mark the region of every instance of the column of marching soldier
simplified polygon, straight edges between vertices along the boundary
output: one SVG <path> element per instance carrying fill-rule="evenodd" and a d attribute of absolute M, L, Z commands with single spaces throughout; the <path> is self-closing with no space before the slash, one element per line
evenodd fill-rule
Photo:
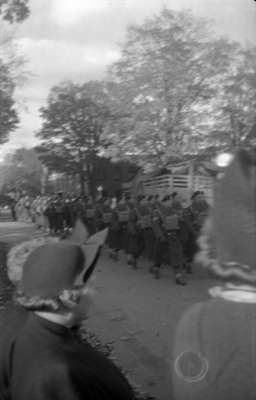
<path fill-rule="evenodd" d="M 171 195 L 166 196 L 160 201 L 159 196 L 138 196 L 135 200 L 128 194 L 116 199 L 104 198 L 94 201 L 90 198 L 79 197 L 75 198 L 65 196 L 60 192 L 57 197 L 49 201 L 44 211 L 44 215 L 48 218 L 50 231 L 54 233 L 65 234 L 65 230 L 72 229 L 77 218 L 81 218 L 91 232 L 95 232 L 105 227 L 109 227 L 109 234 L 107 242 L 110 258 L 114 261 L 118 261 L 120 250 L 127 254 L 127 263 L 135 269 L 139 268 L 139 258 L 142 257 L 149 261 L 149 271 L 156 279 L 160 278 L 161 266 L 166 265 L 173 269 L 176 284 L 186 285 L 186 274 L 192 272 L 192 261 L 197 249 L 197 239 L 201 228 L 210 208 L 202 191 L 196 191 L 192 196 L 190 205 L 186 208 L 182 207 L 180 198 L 176 192 Z"/>

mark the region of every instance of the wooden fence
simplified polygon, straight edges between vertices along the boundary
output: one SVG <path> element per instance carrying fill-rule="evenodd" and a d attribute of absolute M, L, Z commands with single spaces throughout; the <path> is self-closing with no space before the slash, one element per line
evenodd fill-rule
<path fill-rule="evenodd" d="M 144 195 L 153 195 L 158 194 L 161 198 L 164 196 L 173 192 L 178 192 L 184 201 L 188 202 L 193 192 L 197 190 L 202 190 L 205 194 L 208 202 L 212 204 L 213 198 L 213 192 L 215 183 L 215 179 L 211 177 L 196 175 L 193 176 L 189 175 L 173 175 L 168 174 L 143 180 Z"/>

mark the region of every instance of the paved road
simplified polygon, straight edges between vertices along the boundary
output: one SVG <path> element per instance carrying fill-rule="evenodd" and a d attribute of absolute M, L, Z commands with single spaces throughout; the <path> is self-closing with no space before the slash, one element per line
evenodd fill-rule
<path fill-rule="evenodd" d="M 132 380 L 144 390 L 152 394 L 159 400 L 171 400 L 171 394 L 170 369 L 172 364 L 172 346 L 176 325 L 183 312 L 193 304 L 208 298 L 208 289 L 217 283 L 214 279 L 210 278 L 206 272 L 197 268 L 193 274 L 188 277 L 189 283 L 186 287 L 177 286 L 173 280 L 173 273 L 167 268 L 163 268 L 161 280 L 155 280 L 148 272 L 148 263 L 142 261 L 137 271 L 126 265 L 124 255 L 118 263 L 110 262 L 106 250 L 97 268 L 96 279 L 90 284 L 98 291 L 95 300 L 95 306 L 87 323 L 87 327 L 97 334 L 103 343 L 112 342 L 117 359 L 127 370 Z"/>
<path fill-rule="evenodd" d="M 217 283 L 203 271 L 197 268 L 191 277 L 190 275 L 188 287 L 174 285 L 172 272 L 166 268 L 163 269 L 161 280 L 155 280 L 148 272 L 148 263 L 141 261 L 137 272 L 127 265 L 124 256 L 116 263 L 110 260 L 105 249 L 97 267 L 96 278 L 91 282 L 91 286 L 96 289 L 95 304 L 91 311 L 91 315 L 85 324 L 86 329 L 96 334 L 102 343 L 113 345 L 115 361 L 126 370 L 132 381 L 139 386 L 141 390 L 150 393 L 160 400 L 171 400 L 171 389 L 170 370 L 172 363 L 171 351 L 176 325 L 183 312 L 192 304 L 208 297 L 207 289 Z M 32 226 L 24 224 L 0 224 L 0 241 L 6 240 L 10 244 L 31 237 L 35 232 Z M 0 268 L 2 286 L 8 291 L 3 268 Z"/>

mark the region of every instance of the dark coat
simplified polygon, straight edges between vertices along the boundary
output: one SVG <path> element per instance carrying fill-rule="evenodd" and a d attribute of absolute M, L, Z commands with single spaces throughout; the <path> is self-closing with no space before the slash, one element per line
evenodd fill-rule
<path fill-rule="evenodd" d="M 18 312 L 13 312 L 11 316 L 6 320 L 1 321 L 4 328 L 1 333 L 0 346 L 0 400 L 10 399 L 15 400 L 99 400 L 133 400 L 133 393 L 127 381 L 119 371 L 107 358 L 87 344 L 81 343 L 75 335 L 67 328 L 44 319 L 30 312 L 26 318 Z M 11 382 L 10 387 L 11 397 L 5 397 L 4 393 L 8 387 L 8 382 Z"/>
<path fill-rule="evenodd" d="M 240 400 L 244 399 L 249 400 L 255 400 L 256 386 L 255 372 L 256 364 L 256 304 L 239 303 L 218 298 L 197 304 L 185 313 L 178 325 L 173 352 L 173 363 L 172 372 L 175 400 Z"/>

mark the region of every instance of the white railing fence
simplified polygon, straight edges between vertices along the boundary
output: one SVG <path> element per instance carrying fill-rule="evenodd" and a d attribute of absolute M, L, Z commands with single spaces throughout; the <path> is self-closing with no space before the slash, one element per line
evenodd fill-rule
<path fill-rule="evenodd" d="M 174 192 L 178 192 L 181 197 L 186 201 L 189 201 L 191 196 L 194 191 L 198 190 L 202 190 L 205 194 L 208 201 L 212 204 L 213 194 L 215 179 L 211 177 L 196 175 L 193 177 L 189 175 L 162 175 L 162 176 L 150 178 L 143 181 L 144 191 L 145 195 L 153 195 L 158 194 L 161 198 L 166 195 Z"/>

